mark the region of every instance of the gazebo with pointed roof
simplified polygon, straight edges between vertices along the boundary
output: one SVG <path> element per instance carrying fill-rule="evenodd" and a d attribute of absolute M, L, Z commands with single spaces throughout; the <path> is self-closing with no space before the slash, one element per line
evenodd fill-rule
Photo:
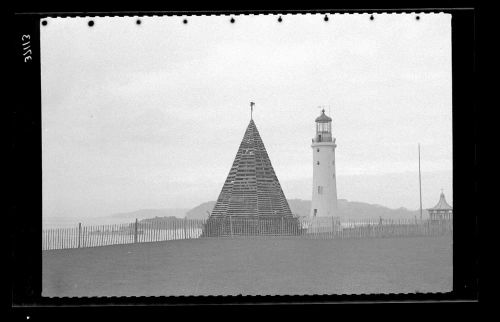
<path fill-rule="evenodd" d="M 443 191 L 441 191 L 439 202 L 433 207 L 426 210 L 429 212 L 430 219 L 431 221 L 452 220 L 453 216 L 453 209 L 447 202 Z"/>
<path fill-rule="evenodd" d="M 245 235 L 268 234 L 289 234 L 297 229 L 298 220 L 293 216 L 286 198 L 283 192 L 259 133 L 253 119 L 251 119 L 247 127 L 231 168 L 214 207 L 205 225 L 203 236 L 220 236 L 241 234 Z"/>

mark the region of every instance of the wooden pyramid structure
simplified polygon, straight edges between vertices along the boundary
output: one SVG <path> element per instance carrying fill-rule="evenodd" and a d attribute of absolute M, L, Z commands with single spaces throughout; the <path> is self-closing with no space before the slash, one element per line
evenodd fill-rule
<path fill-rule="evenodd" d="M 205 235 L 228 235 L 241 234 L 245 235 L 262 234 L 274 234 L 285 233 L 286 228 L 295 229 L 298 222 L 293 216 L 278 179 L 275 173 L 263 142 L 256 127 L 255 122 L 251 119 L 240 145 L 233 163 L 213 210 L 207 221 Z"/>

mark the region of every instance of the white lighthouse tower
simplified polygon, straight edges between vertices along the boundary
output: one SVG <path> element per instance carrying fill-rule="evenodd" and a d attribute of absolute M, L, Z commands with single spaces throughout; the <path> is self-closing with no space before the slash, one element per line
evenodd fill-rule
<path fill-rule="evenodd" d="M 335 149 L 336 147 L 335 140 L 332 136 L 332 131 L 331 126 L 332 118 L 328 117 L 323 109 L 321 115 L 316 118 L 316 135 L 312 140 L 313 158 L 313 190 L 310 217 L 329 217 L 336 216 L 337 204 L 336 174 L 335 167 Z"/>

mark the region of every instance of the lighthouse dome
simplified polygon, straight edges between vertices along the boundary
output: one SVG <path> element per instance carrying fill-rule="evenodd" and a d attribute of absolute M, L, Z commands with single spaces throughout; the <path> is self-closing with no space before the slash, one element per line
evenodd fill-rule
<path fill-rule="evenodd" d="M 315 122 L 324 123 L 331 122 L 332 120 L 333 119 L 329 117 L 325 114 L 325 110 L 323 108 L 321 115 L 315 119 Z"/>

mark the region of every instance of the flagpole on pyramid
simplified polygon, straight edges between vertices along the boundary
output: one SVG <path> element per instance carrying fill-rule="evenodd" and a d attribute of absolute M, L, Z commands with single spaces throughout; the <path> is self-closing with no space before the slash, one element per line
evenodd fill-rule
<path fill-rule="evenodd" d="M 254 102 L 250 102 L 251 112 L 251 121 L 253 118 L 253 106 L 256 104 Z"/>

